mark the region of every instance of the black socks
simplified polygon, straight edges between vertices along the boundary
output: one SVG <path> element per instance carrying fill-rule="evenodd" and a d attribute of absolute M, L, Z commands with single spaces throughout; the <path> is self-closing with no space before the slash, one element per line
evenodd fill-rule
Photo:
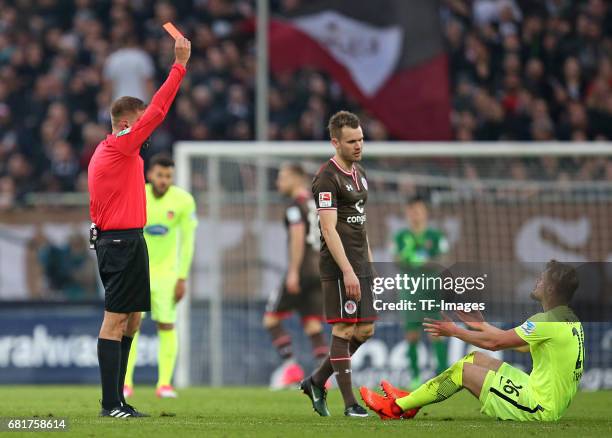
<path fill-rule="evenodd" d="M 122 343 L 118 341 L 99 338 L 97 348 L 99 365 L 101 378 L 102 392 L 102 407 L 105 409 L 111 409 L 121 405 L 121 401 L 118 390 L 121 364 L 121 355 Z"/>

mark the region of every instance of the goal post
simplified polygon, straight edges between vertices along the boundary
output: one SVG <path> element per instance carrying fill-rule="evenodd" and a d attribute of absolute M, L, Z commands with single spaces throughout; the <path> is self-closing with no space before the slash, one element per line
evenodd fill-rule
<path fill-rule="evenodd" d="M 562 255 L 572 258 L 571 244 L 584 244 L 587 249 L 579 256 L 599 261 L 612 260 L 612 234 L 605 229 L 606 215 L 612 213 L 612 143 L 517 143 L 513 142 L 443 143 L 365 142 L 364 159 L 372 200 L 368 202 L 368 231 L 375 242 L 375 259 L 388 257 L 385 246 L 389 233 L 402 217 L 401 206 L 408 194 L 425 190 L 436 204 L 432 219 L 452 236 L 458 258 L 499 257 L 528 261 L 517 247 L 530 244 L 536 259 L 549 257 L 554 245 L 546 242 L 539 246 L 529 240 L 538 230 L 525 230 L 524 225 L 548 227 L 560 235 L 569 231 L 584 234 L 587 221 L 589 236 L 559 246 Z M 280 165 L 287 160 L 301 162 L 311 176 L 334 151 L 330 142 L 177 142 L 174 148 L 177 185 L 191 192 L 196 200 L 200 222 L 193 269 L 187 294 L 178 307 L 179 356 L 177 361 L 176 386 L 181 387 L 197 384 L 265 384 L 264 376 L 277 359 L 259 322 L 267 293 L 279 284 L 285 264 L 281 220 L 283 200 L 276 192 L 274 179 Z M 589 179 L 571 166 L 593 167 L 595 177 Z M 395 360 L 389 350 L 389 364 Z"/>

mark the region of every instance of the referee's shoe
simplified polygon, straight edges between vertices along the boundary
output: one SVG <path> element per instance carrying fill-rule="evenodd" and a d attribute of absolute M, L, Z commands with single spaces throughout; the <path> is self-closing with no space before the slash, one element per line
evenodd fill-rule
<path fill-rule="evenodd" d="M 100 417 L 111 417 L 119 419 L 125 419 L 135 417 L 127 407 L 120 406 L 110 409 L 106 409 L 102 408 L 100 412 Z"/>
<path fill-rule="evenodd" d="M 128 418 L 133 418 L 137 417 L 141 418 L 146 417 L 150 417 L 150 415 L 139 411 L 132 406 L 126 403 L 121 406 L 114 408 L 110 409 L 106 409 L 102 408 L 100 414 L 101 417 Z"/>
<path fill-rule="evenodd" d="M 136 408 L 129 404 L 125 403 L 123 403 L 123 408 L 130 412 L 133 418 L 134 417 L 139 417 L 141 418 L 146 417 L 150 417 L 150 415 L 139 411 Z"/>

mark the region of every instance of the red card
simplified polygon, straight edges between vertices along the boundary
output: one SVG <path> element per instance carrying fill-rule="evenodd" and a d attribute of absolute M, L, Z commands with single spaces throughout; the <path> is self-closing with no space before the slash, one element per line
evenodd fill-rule
<path fill-rule="evenodd" d="M 163 25 L 163 28 L 176 40 L 179 38 L 183 38 L 183 37 L 182 33 L 170 22 L 168 22 Z"/>

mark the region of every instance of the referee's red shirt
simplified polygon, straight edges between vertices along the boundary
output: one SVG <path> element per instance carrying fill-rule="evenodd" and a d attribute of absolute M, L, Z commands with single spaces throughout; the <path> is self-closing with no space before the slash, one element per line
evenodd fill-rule
<path fill-rule="evenodd" d="M 141 146 L 165 117 L 177 93 L 186 69 L 181 64 L 174 64 L 167 79 L 153 97 L 140 119 L 130 128 L 115 134 L 109 134 L 97 147 L 88 166 L 88 185 L 90 197 L 90 218 L 102 230 L 116 230 L 145 227 L 146 221 L 146 208 L 144 164 L 139 154 Z"/>

